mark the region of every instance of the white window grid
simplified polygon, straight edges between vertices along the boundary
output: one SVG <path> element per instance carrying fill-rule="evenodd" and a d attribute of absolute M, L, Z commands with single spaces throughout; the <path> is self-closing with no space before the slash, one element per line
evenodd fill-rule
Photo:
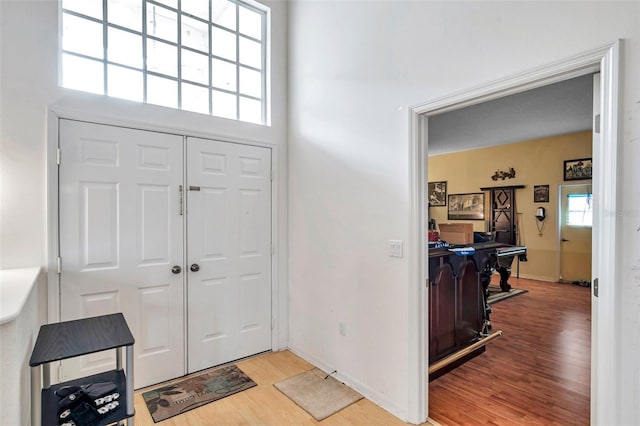
<path fill-rule="evenodd" d="M 267 15 L 266 11 L 251 4 L 240 0 L 227 0 L 235 5 L 235 30 L 214 23 L 212 19 L 212 4 L 209 0 L 209 20 L 182 11 L 182 3 L 190 0 L 176 0 L 177 7 L 173 7 L 161 1 L 147 0 L 141 0 L 142 6 L 142 32 L 108 21 L 108 0 L 102 0 L 102 19 L 64 8 L 61 1 L 61 12 L 103 25 L 103 54 L 102 59 L 76 52 L 64 50 L 61 45 L 61 53 L 102 63 L 104 74 L 104 95 L 109 93 L 108 80 L 108 66 L 112 65 L 136 71 L 142 71 L 143 81 L 143 102 L 147 103 L 148 95 L 147 76 L 156 76 L 177 82 L 178 109 L 182 109 L 182 82 L 208 89 L 209 94 L 208 105 L 210 115 L 214 115 L 213 110 L 213 92 L 226 93 L 235 96 L 236 100 L 235 120 L 242 116 L 240 111 L 242 99 L 248 99 L 260 102 L 261 106 L 261 124 L 267 124 L 267 41 L 266 37 Z M 235 66 L 236 90 L 227 90 L 213 85 L 212 66 L 208 66 L 208 84 L 182 78 L 181 49 L 200 54 L 204 52 L 182 44 L 182 35 L 181 26 L 183 17 L 187 17 L 208 25 L 208 52 L 205 52 L 211 65 L 211 59 L 219 60 Z M 109 61 L 107 52 L 108 46 L 108 34 L 109 28 L 113 28 L 142 37 L 142 69 L 117 62 Z M 172 41 L 151 35 L 147 33 L 147 5 L 154 5 L 177 13 L 177 42 Z M 176 48 L 177 61 L 177 77 L 147 69 L 147 40 L 153 40 L 171 45 Z M 235 61 L 216 55 L 212 53 L 212 35 L 213 27 L 234 35 L 236 44 Z M 261 35 L 260 39 L 240 33 L 240 6 L 259 14 L 261 18 Z M 243 38 L 260 44 L 261 54 L 261 61 L 260 68 L 240 63 L 240 42 Z M 261 93 L 260 97 L 240 93 L 240 74 L 243 69 L 256 71 L 261 74 Z"/>

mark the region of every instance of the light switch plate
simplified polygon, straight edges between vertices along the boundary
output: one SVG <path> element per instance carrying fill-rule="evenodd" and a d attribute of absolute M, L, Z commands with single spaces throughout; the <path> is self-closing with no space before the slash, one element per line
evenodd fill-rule
<path fill-rule="evenodd" d="M 403 256 L 403 241 L 401 240 L 389 240 L 389 256 L 402 258 Z"/>

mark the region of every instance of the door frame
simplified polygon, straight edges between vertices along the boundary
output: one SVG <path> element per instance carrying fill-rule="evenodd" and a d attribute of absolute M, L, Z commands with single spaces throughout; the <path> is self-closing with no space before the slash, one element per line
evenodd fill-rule
<path fill-rule="evenodd" d="M 271 253 L 271 350 L 276 351 L 282 348 L 281 336 L 287 336 L 287 306 L 281 300 L 286 291 L 285 284 L 280 281 L 279 226 L 279 214 L 280 210 L 278 202 L 280 195 L 278 190 L 280 177 L 279 146 L 274 143 L 245 137 L 235 138 L 225 135 L 180 128 L 176 129 L 151 122 L 134 121 L 99 113 L 94 113 L 68 106 L 52 105 L 47 109 L 46 152 L 46 212 L 47 231 L 46 250 L 48 324 L 61 321 L 60 302 L 60 280 L 58 259 L 60 254 L 59 227 L 59 178 L 58 167 L 59 121 L 65 119 L 153 132 L 168 133 L 185 137 L 193 137 L 266 148 L 271 149 Z M 59 368 L 50 369 L 52 382 L 59 382 Z M 186 153 L 186 141 L 182 151 Z M 184 178 L 186 183 L 186 170 L 184 170 Z M 185 356 L 186 354 L 186 333 L 185 335 Z"/>
<path fill-rule="evenodd" d="M 618 339 L 617 320 L 619 284 L 617 280 L 617 218 L 613 213 L 618 204 L 617 152 L 620 144 L 619 129 L 619 84 L 621 41 L 617 41 L 541 67 L 429 101 L 409 108 L 409 168 L 410 200 L 408 262 L 410 279 L 408 297 L 409 314 L 408 371 L 408 420 L 413 423 L 422 423 L 428 419 L 428 292 L 425 284 L 428 276 L 426 241 L 426 225 L 427 221 L 426 196 L 428 145 L 428 122 L 430 116 L 462 108 L 592 73 L 601 72 L 601 141 L 593 150 L 594 163 L 598 164 L 593 176 L 594 193 L 601 194 L 594 202 L 593 255 L 593 278 L 608 284 L 601 287 L 599 297 L 592 297 L 591 378 L 591 422 L 595 424 L 615 423 L 618 416 L 616 408 L 618 397 L 616 391 L 616 351 Z"/>

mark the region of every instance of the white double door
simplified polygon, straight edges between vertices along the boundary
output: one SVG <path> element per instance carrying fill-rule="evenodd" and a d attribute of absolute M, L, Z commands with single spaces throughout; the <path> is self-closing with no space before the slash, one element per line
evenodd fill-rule
<path fill-rule="evenodd" d="M 134 336 L 134 384 L 138 388 L 271 349 L 271 152 L 265 148 L 61 119 L 59 137 L 61 157 L 59 169 L 59 236 L 62 271 L 60 277 L 60 309 L 62 321 L 122 312 Z M 115 366 L 115 351 L 106 351 L 63 362 L 61 380 L 93 374 Z M 107 335 L 110 330 L 97 330 Z"/>

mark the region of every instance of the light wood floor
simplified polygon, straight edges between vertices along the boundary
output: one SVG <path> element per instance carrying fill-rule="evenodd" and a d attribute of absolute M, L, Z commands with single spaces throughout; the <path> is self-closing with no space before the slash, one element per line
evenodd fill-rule
<path fill-rule="evenodd" d="M 405 425 L 404 423 L 370 401 L 363 399 L 319 423 L 275 388 L 273 384 L 282 380 L 313 368 L 313 366 L 288 351 L 262 355 L 235 363 L 237 366 L 256 382 L 257 386 L 158 423 L 162 426 L 197 426 L 214 425 L 218 426 L 245 425 L 271 425 L 275 426 L 323 424 L 328 426 L 349 425 L 377 425 L 382 426 Z M 141 395 L 144 389 L 135 393 L 135 426 L 150 426 L 154 424 Z"/>
<path fill-rule="evenodd" d="M 510 282 L 514 287 L 527 289 L 530 293 L 495 304 L 492 319 L 494 330 L 502 329 L 504 334 L 490 343 L 485 353 L 429 384 L 430 417 L 443 425 L 589 425 L 590 337 L 590 289 L 568 284 L 558 284 L 511 278 Z M 319 424 L 313 418 L 273 387 L 274 383 L 314 367 L 288 351 L 263 355 L 238 362 L 238 366 L 256 382 L 258 386 L 159 423 L 163 426 L 244 425 L 308 425 Z M 322 421 L 321 425 L 370 425 L 391 426 L 405 424 L 368 400 L 363 400 Z M 141 396 L 141 390 L 135 394 L 136 426 L 154 425 Z"/>
<path fill-rule="evenodd" d="M 509 281 L 513 287 L 527 289 L 529 293 L 494 304 L 492 318 L 493 331 L 502 329 L 504 334 L 488 345 L 486 352 L 447 374 L 431 382 L 429 388 L 429 416 L 443 425 L 588 425 L 590 410 L 590 289 L 571 284 L 551 283 L 512 278 Z"/>

